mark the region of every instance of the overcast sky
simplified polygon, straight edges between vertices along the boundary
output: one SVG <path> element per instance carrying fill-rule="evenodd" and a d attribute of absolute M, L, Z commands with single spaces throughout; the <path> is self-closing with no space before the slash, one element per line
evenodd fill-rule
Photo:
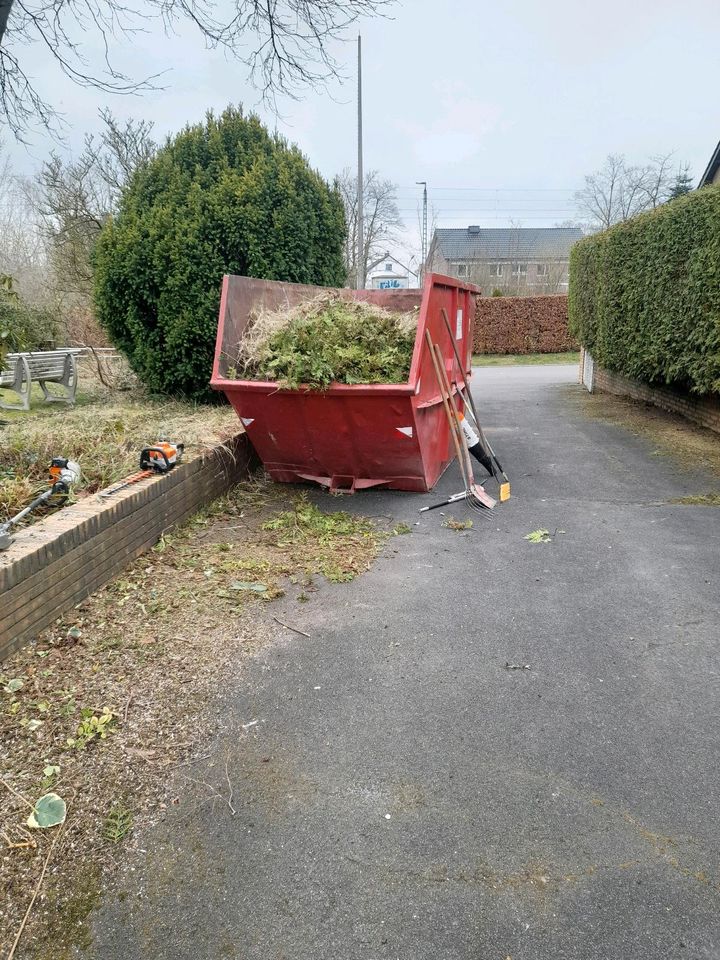
<path fill-rule="evenodd" d="M 365 132 L 365 164 L 397 183 L 400 207 L 410 229 L 416 227 L 417 180 L 427 180 L 440 225 L 476 223 L 501 226 L 518 221 L 527 226 L 551 225 L 575 216 L 572 194 L 611 151 L 640 163 L 653 154 L 675 151 L 678 163 L 689 162 L 695 179 L 701 174 L 720 136 L 720 2 L 713 0 L 608 0 L 599 5 L 569 0 L 506 0 L 490 4 L 471 0 L 403 0 L 392 9 L 392 18 L 363 21 Z M 97 128 L 97 110 L 107 104 L 117 116 L 151 119 L 160 138 L 202 118 L 206 110 L 242 102 L 297 144 L 327 178 L 356 162 L 355 57 L 354 41 L 336 47 L 336 56 L 347 64 L 348 81 L 322 93 L 307 93 L 300 102 L 282 101 L 280 119 L 261 107 L 243 65 L 205 48 L 202 40 L 190 27 L 169 38 L 158 28 L 117 47 L 113 55 L 118 64 L 136 77 L 165 70 L 164 89 L 138 97 L 113 97 L 78 88 L 62 77 L 40 45 L 25 51 L 23 63 L 43 93 L 66 115 L 68 150 L 78 150 L 84 133 Z M 15 170 L 31 173 L 53 145 L 38 133 L 28 148 L 10 145 Z M 97 63 L 102 51 L 96 37 L 86 36 L 87 59 Z"/>

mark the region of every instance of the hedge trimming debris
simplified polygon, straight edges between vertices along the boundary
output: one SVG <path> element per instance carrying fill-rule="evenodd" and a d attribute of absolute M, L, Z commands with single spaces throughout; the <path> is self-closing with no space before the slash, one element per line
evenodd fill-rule
<path fill-rule="evenodd" d="M 570 258 L 569 318 L 571 330 L 601 366 L 649 384 L 668 384 L 700 394 L 720 391 L 720 187 L 707 187 L 684 196 L 574 245 Z"/>
<path fill-rule="evenodd" d="M 256 315 L 240 344 L 236 363 L 228 371 L 230 378 L 277 381 L 283 388 L 296 389 L 302 385 L 314 390 L 324 390 L 333 383 L 352 384 L 404 383 L 408 380 L 417 326 L 417 313 L 393 314 L 373 304 L 347 299 L 337 294 L 323 294 L 295 307 Z"/>

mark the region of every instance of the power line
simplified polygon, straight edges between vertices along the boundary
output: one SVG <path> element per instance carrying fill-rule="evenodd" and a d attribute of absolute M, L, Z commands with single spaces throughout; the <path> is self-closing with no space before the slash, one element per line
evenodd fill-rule
<path fill-rule="evenodd" d="M 490 192 L 494 193 L 501 192 L 554 192 L 575 193 L 579 188 L 575 187 L 571 188 L 517 188 L 485 187 L 435 186 L 434 183 L 430 191 L 433 193 L 447 191 L 459 191 Z M 398 185 L 398 191 L 408 191 L 418 193 L 410 186 L 402 186 Z"/>

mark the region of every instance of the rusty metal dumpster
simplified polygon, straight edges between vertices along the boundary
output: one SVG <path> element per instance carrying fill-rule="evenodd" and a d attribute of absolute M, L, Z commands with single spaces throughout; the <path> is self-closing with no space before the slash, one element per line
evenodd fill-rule
<path fill-rule="evenodd" d="M 422 290 L 336 290 L 343 296 L 372 302 L 389 310 L 401 312 L 419 307 L 418 328 L 407 384 L 334 385 L 323 392 L 279 389 L 275 382 L 236 380 L 229 376 L 238 343 L 255 308 L 277 309 L 284 304 L 292 306 L 329 289 L 228 275 L 224 277 L 211 387 L 224 392 L 244 425 L 250 439 L 271 478 L 280 482 L 314 481 L 335 491 L 349 492 L 374 486 L 420 492 L 431 490 L 455 455 L 425 335 L 426 329 L 441 348 L 451 384 L 459 379 L 456 360 L 441 311 L 447 311 L 460 357 L 470 373 L 474 303 L 478 288 L 441 275 L 429 274 Z"/>

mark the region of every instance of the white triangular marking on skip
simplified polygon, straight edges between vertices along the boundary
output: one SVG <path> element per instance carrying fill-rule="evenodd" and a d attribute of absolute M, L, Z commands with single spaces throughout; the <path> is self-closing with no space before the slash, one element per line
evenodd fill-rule
<path fill-rule="evenodd" d="M 396 429 L 401 433 L 411 438 L 413 435 L 413 429 L 412 425 L 407 427 L 397 427 Z"/>
<path fill-rule="evenodd" d="M 241 420 L 244 426 L 248 426 L 254 422 L 254 418 L 248 418 L 240 417 Z"/>

